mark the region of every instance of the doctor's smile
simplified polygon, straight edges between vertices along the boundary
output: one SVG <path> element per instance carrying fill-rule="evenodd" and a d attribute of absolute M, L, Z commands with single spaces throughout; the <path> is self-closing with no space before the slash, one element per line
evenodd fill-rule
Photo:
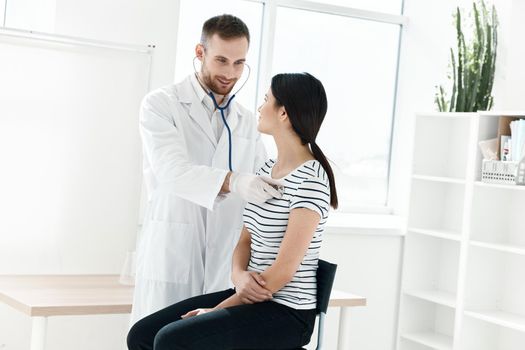
<path fill-rule="evenodd" d="M 229 81 L 225 79 L 217 78 L 217 79 L 222 85 L 226 87 L 226 86 L 230 86 L 233 82 L 234 84 L 234 80 Z"/>

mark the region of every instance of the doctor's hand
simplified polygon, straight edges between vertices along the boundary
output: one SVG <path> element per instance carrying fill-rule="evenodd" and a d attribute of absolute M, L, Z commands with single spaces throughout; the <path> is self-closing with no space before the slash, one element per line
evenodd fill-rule
<path fill-rule="evenodd" d="M 264 287 L 265 283 L 264 279 L 256 272 L 252 271 L 242 271 L 234 276 L 234 280 L 235 290 L 241 301 L 245 304 L 251 304 L 261 302 L 268 300 L 272 298 L 272 294 L 269 290 Z"/>
<path fill-rule="evenodd" d="M 278 198 L 282 198 L 282 193 L 276 189 L 272 179 L 245 173 L 237 173 L 233 172 L 230 177 L 229 188 L 230 192 L 235 193 L 248 202 L 260 204 L 273 197 Z"/>

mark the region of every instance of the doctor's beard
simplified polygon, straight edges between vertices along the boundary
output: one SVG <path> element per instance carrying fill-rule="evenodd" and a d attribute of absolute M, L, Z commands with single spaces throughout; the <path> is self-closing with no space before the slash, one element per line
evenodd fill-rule
<path fill-rule="evenodd" d="M 206 86 L 215 94 L 224 96 L 229 94 L 233 89 L 238 79 L 234 79 L 230 84 L 232 85 L 227 88 L 223 88 L 217 80 L 217 76 L 212 76 L 210 72 L 206 69 L 206 65 L 204 61 L 200 74 L 201 78 Z"/>

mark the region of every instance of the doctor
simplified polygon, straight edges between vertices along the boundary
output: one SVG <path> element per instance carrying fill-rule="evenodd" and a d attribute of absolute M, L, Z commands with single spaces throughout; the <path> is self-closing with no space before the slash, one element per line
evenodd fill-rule
<path fill-rule="evenodd" d="M 222 15 L 208 19 L 203 26 L 201 40 L 194 51 L 201 64 L 200 72 L 192 74 L 179 84 L 167 86 L 149 93 L 143 100 L 141 108 L 140 125 L 144 157 L 143 164 L 148 200 L 141 238 L 137 245 L 137 270 L 131 324 L 152 313 L 176 302 L 197 295 L 222 290 L 230 286 L 231 257 L 242 227 L 242 211 L 246 201 L 261 203 L 272 197 L 280 197 L 280 193 L 270 185 L 271 180 L 253 175 L 267 158 L 253 114 L 233 100 L 224 113 L 232 135 L 232 173 L 229 169 L 229 138 L 220 113 L 207 93 L 211 90 L 219 106 L 226 107 L 233 89 L 243 72 L 250 39 L 248 28 L 239 18 L 229 15 Z"/>

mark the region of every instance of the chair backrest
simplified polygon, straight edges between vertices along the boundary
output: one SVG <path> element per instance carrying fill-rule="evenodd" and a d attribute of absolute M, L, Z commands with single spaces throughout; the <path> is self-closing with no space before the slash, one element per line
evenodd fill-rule
<path fill-rule="evenodd" d="M 316 276 L 317 282 L 317 304 L 316 308 L 317 313 L 326 313 L 328 306 L 331 292 L 337 268 L 337 265 L 328 262 L 320 259 L 318 261 L 318 267 Z"/>

